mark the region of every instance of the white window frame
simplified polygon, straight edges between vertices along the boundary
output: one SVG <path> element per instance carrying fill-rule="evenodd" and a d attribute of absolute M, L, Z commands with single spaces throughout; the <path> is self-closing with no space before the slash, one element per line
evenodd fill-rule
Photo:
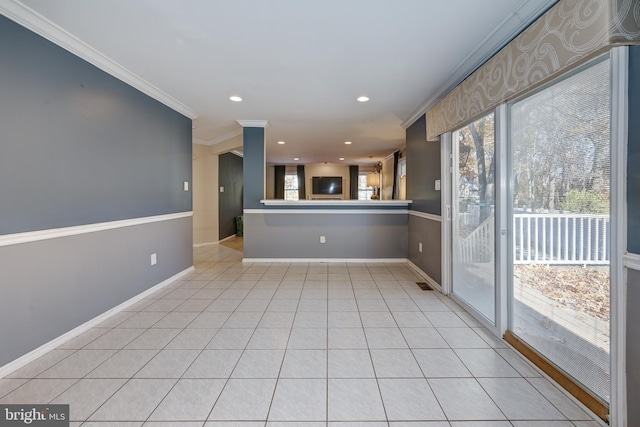
<path fill-rule="evenodd" d="M 611 236 L 610 287 L 610 317 L 611 339 L 610 349 L 611 377 L 610 425 L 617 427 L 626 426 L 627 403 L 626 380 L 626 282 L 624 260 L 626 245 L 627 212 L 626 197 L 626 181 L 628 130 L 628 47 L 622 46 L 610 49 L 611 83 L 611 208 L 610 212 L 612 232 Z M 513 302 L 512 291 L 508 289 L 507 255 L 511 248 L 508 237 L 512 231 L 508 211 L 511 188 L 507 172 L 509 162 L 507 149 L 508 137 L 508 103 L 503 103 L 496 108 L 496 153 L 496 234 L 496 262 L 496 326 L 487 328 L 500 338 L 508 328 L 508 320 Z M 452 227 L 451 214 L 452 170 L 452 132 L 446 132 L 441 137 L 441 153 L 442 187 L 441 208 L 443 213 L 442 232 L 442 290 L 445 295 L 451 295 Z M 490 326 L 458 299 L 454 298 L 485 326 Z"/>
<path fill-rule="evenodd" d="M 371 200 L 371 196 L 372 196 L 374 191 L 373 187 L 368 186 L 362 187 L 364 186 L 361 186 L 362 177 L 364 177 L 365 184 L 367 182 L 366 181 L 368 173 L 364 172 L 360 172 L 358 175 L 358 200 Z"/>
<path fill-rule="evenodd" d="M 611 163 L 611 206 L 610 221 L 612 225 L 610 265 L 610 340 L 611 383 L 610 425 L 617 427 L 626 426 L 627 403 L 626 380 L 626 281 L 623 257 L 626 251 L 627 208 L 626 199 L 626 178 L 628 135 L 628 46 L 613 48 L 610 52 L 611 80 Z"/>
<path fill-rule="evenodd" d="M 299 192 L 298 194 L 299 189 L 299 185 L 298 180 L 297 173 L 286 173 L 285 176 L 285 185 L 284 194 L 285 200 L 287 200 L 294 201 L 299 200 Z M 295 181 L 295 188 L 291 187 L 287 187 L 287 177 L 293 177 Z M 295 194 L 295 197 L 291 197 L 290 194 Z"/>

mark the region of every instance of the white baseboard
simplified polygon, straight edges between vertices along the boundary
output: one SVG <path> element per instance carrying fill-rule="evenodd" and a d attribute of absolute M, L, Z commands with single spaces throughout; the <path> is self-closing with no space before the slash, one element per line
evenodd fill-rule
<path fill-rule="evenodd" d="M 640 271 L 640 255 L 632 253 L 626 253 L 624 256 L 624 265 L 626 268 L 635 270 Z"/>
<path fill-rule="evenodd" d="M 407 262 L 407 258 L 366 258 L 362 259 L 354 258 L 243 258 L 242 262 L 245 263 L 402 263 Z"/>
<path fill-rule="evenodd" d="M 223 239 L 215 242 L 208 242 L 196 244 L 193 244 L 194 249 L 195 248 L 207 246 L 216 245 L 224 242 L 233 238 L 237 236 L 237 235 L 234 234 Z"/>
<path fill-rule="evenodd" d="M 193 244 L 193 248 L 196 248 L 208 246 L 216 245 L 220 242 L 215 241 L 217 242 L 208 242 L 196 244 Z"/>
<path fill-rule="evenodd" d="M 423 271 L 416 265 L 411 261 L 407 259 L 407 264 L 413 268 L 419 275 L 423 277 L 428 284 L 433 288 L 442 293 L 442 288 L 440 284 L 438 283 L 426 273 Z"/>
<path fill-rule="evenodd" d="M 196 269 L 192 266 L 135 296 L 113 308 L 101 314 L 71 330 L 5 365 L 0 367 L 0 378 L 4 377 L 40 357 L 50 351 L 69 341 L 77 336 L 129 307 L 153 293 L 159 290 L 185 275 Z"/>

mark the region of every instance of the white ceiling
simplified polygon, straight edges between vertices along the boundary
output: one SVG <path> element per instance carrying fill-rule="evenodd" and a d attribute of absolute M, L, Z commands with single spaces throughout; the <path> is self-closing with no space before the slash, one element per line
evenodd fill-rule
<path fill-rule="evenodd" d="M 0 12 L 18 6 L 49 24 L 53 23 L 134 75 L 138 87 L 166 103 L 177 101 L 190 116 L 195 117 L 194 142 L 213 144 L 242 131 L 236 120 L 268 120 L 269 126 L 266 132 L 268 161 L 278 163 L 338 162 L 367 164 L 377 161 L 404 145 L 404 125 L 408 124 L 444 93 L 556 0 L 176 0 L 0 0 Z M 366 104 L 355 100 L 360 94 L 372 98 Z M 230 102 L 230 95 L 242 96 L 242 103 Z"/>

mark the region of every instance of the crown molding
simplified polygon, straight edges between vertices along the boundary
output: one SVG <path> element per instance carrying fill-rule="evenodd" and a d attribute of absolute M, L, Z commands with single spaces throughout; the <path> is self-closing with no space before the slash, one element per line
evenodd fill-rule
<path fill-rule="evenodd" d="M 523 31 L 551 7 L 560 0 L 546 0 L 542 5 L 536 6 L 531 0 L 526 0 L 519 8 L 499 24 L 493 32 L 478 44 L 477 48 L 467 56 L 446 81 L 435 90 L 401 125 L 405 129 L 409 127 L 439 101 L 503 48 L 515 37 Z"/>
<path fill-rule="evenodd" d="M 236 150 L 231 150 L 233 151 L 229 151 L 233 154 L 239 157 L 243 158 L 243 152 Z"/>
<path fill-rule="evenodd" d="M 208 146 L 212 146 L 228 140 L 237 136 L 242 135 L 243 129 L 241 128 L 221 135 L 216 137 L 209 140 L 193 139 L 193 143 Z"/>
<path fill-rule="evenodd" d="M 236 120 L 243 128 L 246 127 L 258 127 L 267 128 L 269 124 L 268 125 L 268 120 Z"/>
<path fill-rule="evenodd" d="M 78 38 L 22 3 L 16 0 L 0 0 L 0 13 L 13 21 L 37 34 L 113 76 L 192 120 L 198 117 L 196 112 L 184 104 L 143 79 L 82 41 Z"/>
<path fill-rule="evenodd" d="M 401 150 L 396 150 L 394 151 L 388 155 L 383 159 L 383 162 L 387 162 L 386 161 L 394 158 L 394 155 L 396 151 L 400 151 Z"/>

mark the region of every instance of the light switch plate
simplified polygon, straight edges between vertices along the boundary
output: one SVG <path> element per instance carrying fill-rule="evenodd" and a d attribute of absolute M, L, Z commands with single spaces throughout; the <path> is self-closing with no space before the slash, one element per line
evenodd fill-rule
<path fill-rule="evenodd" d="M 225 189 L 224 186 L 220 186 L 219 192 L 222 193 L 224 193 Z"/>
<path fill-rule="evenodd" d="M 189 191 L 189 183 L 190 182 L 186 181 L 183 183 L 183 187 L 184 191 Z"/>
<path fill-rule="evenodd" d="M 441 189 L 441 180 L 435 180 L 435 189 L 436 191 L 440 191 Z"/>

